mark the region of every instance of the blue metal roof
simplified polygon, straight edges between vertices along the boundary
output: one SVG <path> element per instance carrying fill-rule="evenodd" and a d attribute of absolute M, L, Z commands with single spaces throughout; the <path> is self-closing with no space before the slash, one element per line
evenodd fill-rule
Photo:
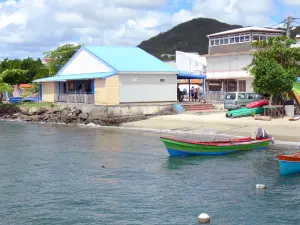
<path fill-rule="evenodd" d="M 103 73 L 99 73 L 81 74 L 63 75 L 50 77 L 38 79 L 33 81 L 34 82 L 47 82 L 58 81 L 75 80 L 95 79 L 104 79 L 109 77 L 112 76 L 116 75 L 116 72 L 101 72 Z"/>
<path fill-rule="evenodd" d="M 172 72 L 176 73 L 178 71 L 157 58 L 153 56 L 141 49 L 137 47 L 125 47 L 103 46 L 84 46 L 83 48 L 85 49 L 110 66 L 115 69 L 119 72 Z"/>
<path fill-rule="evenodd" d="M 182 71 L 180 71 L 177 76 L 178 79 L 205 79 L 207 78 L 206 75 L 200 74 L 194 74 L 190 72 Z"/>

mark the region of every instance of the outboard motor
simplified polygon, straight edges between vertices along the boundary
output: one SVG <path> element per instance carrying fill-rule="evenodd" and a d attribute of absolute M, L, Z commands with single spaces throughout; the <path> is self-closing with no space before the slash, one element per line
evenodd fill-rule
<path fill-rule="evenodd" d="M 257 137 L 256 135 L 257 140 L 265 139 L 266 138 L 270 138 L 272 144 L 274 144 L 274 139 L 271 135 L 267 134 L 267 132 L 262 128 L 258 128 L 257 133 Z"/>

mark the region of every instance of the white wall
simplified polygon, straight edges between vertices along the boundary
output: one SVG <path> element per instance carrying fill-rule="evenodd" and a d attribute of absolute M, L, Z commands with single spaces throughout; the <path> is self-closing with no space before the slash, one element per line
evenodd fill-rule
<path fill-rule="evenodd" d="M 252 56 L 248 54 L 240 55 L 236 54 L 238 55 L 215 56 L 211 57 L 207 57 L 207 68 L 206 66 L 207 73 L 218 72 L 224 72 L 241 70 L 252 62 Z"/>
<path fill-rule="evenodd" d="M 69 65 L 68 65 L 58 74 L 61 75 L 75 74 L 88 73 L 107 72 L 113 71 L 111 70 L 112 69 L 100 61 L 84 49 L 82 49 Z"/>
<path fill-rule="evenodd" d="M 173 101 L 177 101 L 177 74 L 169 75 L 147 74 L 148 75 L 142 74 L 133 75 L 123 74 L 119 74 L 120 84 L 120 103 L 133 102 L 160 102 Z M 165 79 L 165 82 L 160 82 L 160 79 Z"/>
<path fill-rule="evenodd" d="M 188 53 L 177 51 L 176 52 L 176 67 L 179 71 L 196 72 L 200 73 L 201 72 L 203 73 L 205 70 L 205 65 L 206 61 L 205 57 L 201 57 L 196 53 Z"/>

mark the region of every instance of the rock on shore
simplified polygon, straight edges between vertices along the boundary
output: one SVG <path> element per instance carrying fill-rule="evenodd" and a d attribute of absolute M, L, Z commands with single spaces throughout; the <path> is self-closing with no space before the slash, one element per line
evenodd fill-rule
<path fill-rule="evenodd" d="M 15 105 L 10 105 L 0 105 L 0 119 L 16 119 L 28 122 L 58 123 L 73 124 L 86 124 L 93 123 L 97 125 L 110 126 L 118 126 L 123 123 L 130 122 L 147 119 L 150 116 L 142 115 L 122 116 L 112 115 L 108 113 L 102 111 L 84 112 L 82 110 L 75 107 L 71 107 L 67 106 L 63 107 L 57 107 L 25 108 L 21 108 Z M 172 109 L 165 111 L 158 114 L 159 115 L 174 114 L 174 112 Z"/>

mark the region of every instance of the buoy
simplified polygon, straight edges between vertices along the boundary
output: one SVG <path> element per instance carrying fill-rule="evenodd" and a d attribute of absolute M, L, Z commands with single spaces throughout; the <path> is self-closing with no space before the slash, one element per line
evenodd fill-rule
<path fill-rule="evenodd" d="M 266 185 L 264 184 L 256 184 L 256 189 L 266 189 Z"/>
<path fill-rule="evenodd" d="M 210 222 L 210 218 L 208 214 L 204 213 L 203 213 L 199 215 L 198 218 L 198 222 L 201 223 L 209 223 Z"/>
<path fill-rule="evenodd" d="M 105 168 L 104 164 L 103 166 L 102 164 L 102 168 Z"/>

